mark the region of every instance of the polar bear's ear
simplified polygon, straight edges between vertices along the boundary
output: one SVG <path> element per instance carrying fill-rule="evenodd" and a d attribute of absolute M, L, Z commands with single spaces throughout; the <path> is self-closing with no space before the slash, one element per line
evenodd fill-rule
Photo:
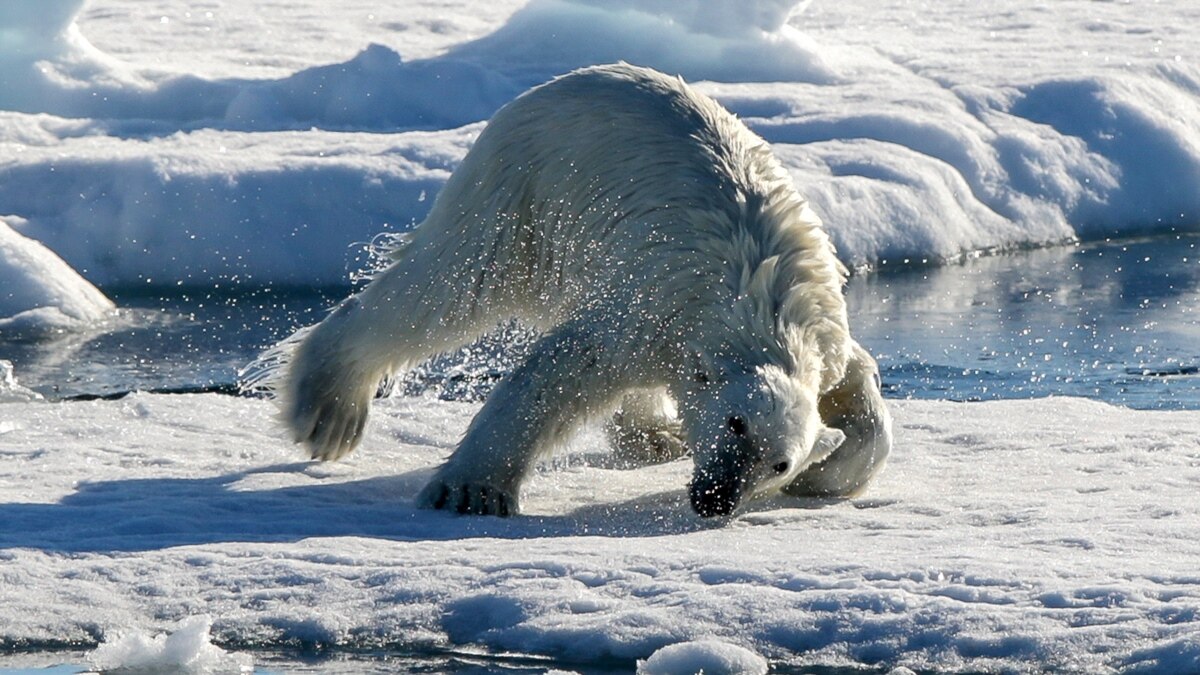
<path fill-rule="evenodd" d="M 809 464 L 816 464 L 826 459 L 845 441 L 846 437 L 845 433 L 838 429 L 823 426 L 819 433 L 818 437 L 808 458 Z"/>

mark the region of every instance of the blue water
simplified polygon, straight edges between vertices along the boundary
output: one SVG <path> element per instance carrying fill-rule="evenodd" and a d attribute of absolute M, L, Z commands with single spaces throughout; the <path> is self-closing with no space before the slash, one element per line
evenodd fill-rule
<path fill-rule="evenodd" d="M 879 359 L 887 394 L 892 397 L 979 400 L 1067 395 L 1097 399 L 1137 409 L 1200 409 L 1200 236 L 1171 236 L 1149 239 L 1053 248 L 970 260 L 955 265 L 865 276 L 854 280 L 847 288 L 853 332 Z"/>
<path fill-rule="evenodd" d="M 1062 247 L 975 258 L 947 266 L 889 269 L 853 278 L 846 289 L 853 333 L 879 360 L 887 396 L 898 398 L 981 400 L 1069 395 L 1098 399 L 1138 409 L 1200 409 L 1200 236 L 1178 236 Z M 0 359 L 12 360 L 19 382 L 52 398 L 115 396 L 131 390 L 172 391 L 234 391 L 238 368 L 296 327 L 316 322 L 349 288 L 305 291 L 260 289 L 236 293 L 196 290 L 168 295 L 112 292 L 125 315 L 125 327 L 101 334 L 77 336 L 53 342 L 0 344 Z M 410 393 L 432 389 L 445 398 L 479 398 L 513 361 L 498 345 L 522 335 L 510 334 L 428 365 L 401 384 Z"/>

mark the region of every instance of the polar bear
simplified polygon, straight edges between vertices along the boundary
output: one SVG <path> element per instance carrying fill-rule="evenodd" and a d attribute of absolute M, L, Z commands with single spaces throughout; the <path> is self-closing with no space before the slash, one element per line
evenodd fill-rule
<path fill-rule="evenodd" d="M 390 265 L 319 323 L 284 346 L 278 395 L 284 421 L 316 459 L 336 460 L 357 446 L 380 378 L 473 340 L 505 319 L 517 318 L 544 331 L 526 359 L 494 389 L 453 453 L 417 498 L 423 507 L 504 516 L 520 512 L 520 488 L 536 460 L 564 442 L 583 420 L 620 408 L 627 438 L 653 439 L 670 456 L 690 450 L 695 465 L 688 489 L 692 508 L 702 517 L 727 515 L 754 497 L 783 490 L 793 494 L 846 495 L 859 490 L 880 469 L 891 447 L 891 431 L 874 361 L 850 336 L 842 290 L 846 273 L 820 223 L 766 144 L 717 103 L 663 73 L 622 63 L 580 69 L 532 89 L 498 111 L 436 198 L 426 219 L 390 253 Z"/>

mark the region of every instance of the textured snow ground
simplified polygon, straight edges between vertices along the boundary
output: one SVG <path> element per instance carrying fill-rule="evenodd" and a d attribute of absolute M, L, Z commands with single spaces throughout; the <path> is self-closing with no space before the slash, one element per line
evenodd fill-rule
<path fill-rule="evenodd" d="M 775 663 L 972 670 L 1066 668 L 1098 672 L 1107 668 L 1175 672 L 1200 668 L 1200 580 L 1194 564 L 1200 550 L 1193 530 L 1200 512 L 1200 412 L 1146 413 L 1073 399 L 979 403 L 894 402 L 898 451 L 868 495 L 848 501 L 769 500 L 725 523 L 704 521 L 690 514 L 685 494 L 686 461 L 625 472 L 603 468 L 603 445 L 588 434 L 532 480 L 524 500 L 529 515 L 507 520 L 415 511 L 411 499 L 466 425 L 475 406 L 420 399 L 381 400 L 366 444 L 350 461 L 329 465 L 304 463 L 274 434 L 269 403 L 211 395 L 134 395 L 118 401 L 0 404 L 0 605 L 6 607 L 0 645 L 32 647 L 94 642 L 130 630 L 159 633 L 190 617 L 208 617 L 221 646 L 468 647 L 553 656 L 565 663 L 631 665 L 669 644 L 710 638 L 748 649 Z"/>
<path fill-rule="evenodd" d="M 528 486 L 526 517 L 499 520 L 414 511 L 412 497 L 464 428 L 475 407 L 416 398 L 381 401 L 363 452 L 338 465 L 308 465 L 279 440 L 265 402 L 206 395 L 62 403 L 40 401 L 0 374 L 0 650 L 105 644 L 97 665 L 226 658 L 207 648 L 205 627 L 225 650 L 284 645 L 480 649 L 548 655 L 563 663 L 686 667 L 725 655 L 754 669 L 755 653 L 775 664 L 962 670 L 1200 671 L 1200 575 L 1196 573 L 1200 427 L 1196 412 L 1136 412 L 1073 399 L 983 403 L 894 402 L 898 446 L 892 463 L 865 497 L 843 502 L 768 501 L 726 523 L 700 522 L 686 508 L 684 463 L 624 472 L 604 468 L 602 441 L 588 434 Z M 812 2 L 784 24 L 786 2 L 631 2 L 444 0 L 194 4 L 167 0 L 10 0 L 0 4 L 0 217 L 0 333 L 54 331 L 107 321 L 109 305 L 93 288 L 340 284 L 361 264 L 363 247 L 379 230 L 402 231 L 418 221 L 491 112 L 530 85 L 584 63 L 622 58 L 683 72 L 767 137 L 827 223 L 845 261 L 860 266 L 947 259 L 970 251 L 1193 228 L 1200 217 L 1200 76 L 1193 45 L 1200 9 L 1186 0 L 1139 4 L 1070 0 L 1002 3 Z"/>

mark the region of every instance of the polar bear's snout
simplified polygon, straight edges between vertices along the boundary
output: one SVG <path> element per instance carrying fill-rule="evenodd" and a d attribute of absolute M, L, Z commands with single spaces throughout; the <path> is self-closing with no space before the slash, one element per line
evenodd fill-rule
<path fill-rule="evenodd" d="M 692 508 L 695 513 L 706 518 L 732 514 L 745 492 L 746 482 L 745 476 L 735 472 L 698 470 L 689 485 L 689 495 Z"/>
<path fill-rule="evenodd" d="M 730 515 L 737 505 L 740 491 L 738 484 L 727 482 L 705 482 L 702 488 L 697 483 L 693 482 L 690 487 L 690 501 L 694 512 L 700 516 L 706 518 Z"/>
<path fill-rule="evenodd" d="M 706 518 L 731 514 L 747 494 L 756 457 L 763 454 L 755 448 L 752 440 L 742 435 L 737 435 L 723 443 L 720 452 L 706 462 L 697 461 L 688 489 L 691 506 L 696 514 Z"/>

